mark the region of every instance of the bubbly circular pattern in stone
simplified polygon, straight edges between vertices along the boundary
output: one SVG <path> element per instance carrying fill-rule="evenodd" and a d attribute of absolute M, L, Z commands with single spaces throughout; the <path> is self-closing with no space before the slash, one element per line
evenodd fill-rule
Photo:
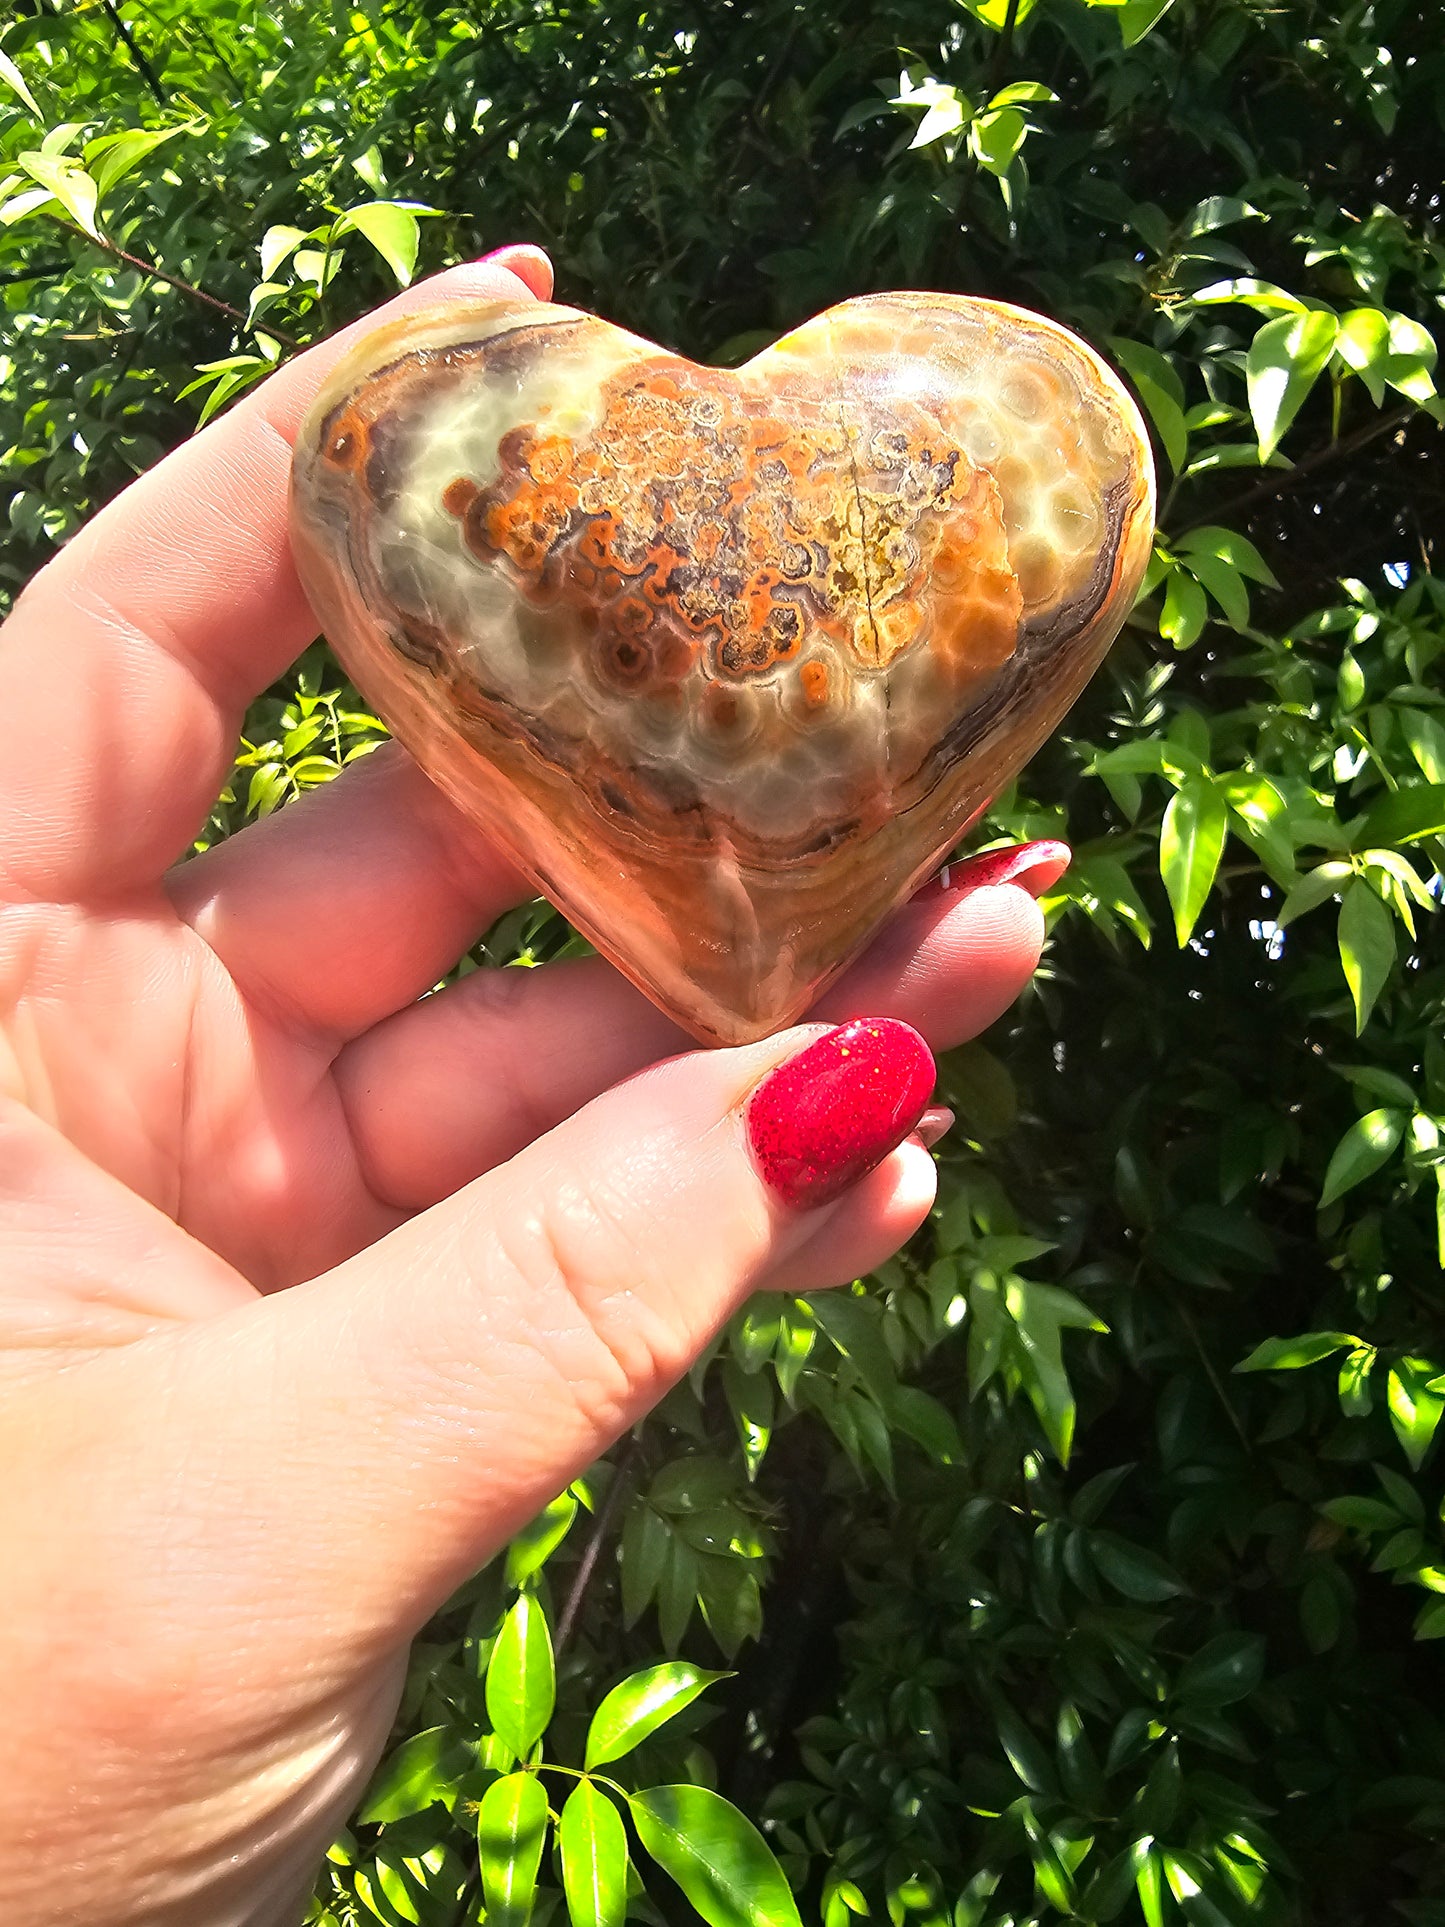
<path fill-rule="evenodd" d="M 699 367 L 582 312 L 548 304 L 462 303 L 383 326 L 342 359 L 302 427 L 293 468 L 292 544 L 319 619 L 355 681 L 434 780 L 658 1004 L 705 1041 L 743 1042 L 794 1021 L 1048 734 L 1098 663 L 1132 603 L 1149 551 L 1154 490 L 1147 439 L 1132 401 L 1093 351 L 1055 324 L 1003 305 L 932 293 L 853 300 L 814 319 L 735 372 Z"/>

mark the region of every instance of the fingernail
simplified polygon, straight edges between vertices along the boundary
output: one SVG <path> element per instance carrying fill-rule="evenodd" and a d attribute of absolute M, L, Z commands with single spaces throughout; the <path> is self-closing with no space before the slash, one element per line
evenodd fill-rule
<path fill-rule="evenodd" d="M 1009 883 L 1025 888 L 1035 899 L 1044 894 L 1066 871 L 1073 855 L 1068 845 L 1058 840 L 1040 840 L 978 854 L 946 866 L 915 894 L 915 898 L 943 894 L 955 899 L 985 886 Z"/>
<path fill-rule="evenodd" d="M 927 1044 L 911 1027 L 895 1019 L 855 1019 L 829 1032 L 772 1072 L 755 1091 L 746 1110 L 746 1127 L 754 1161 L 768 1186 L 791 1207 L 814 1209 L 837 1198 L 879 1164 L 916 1129 L 928 1106 L 937 1071 Z"/>
<path fill-rule="evenodd" d="M 943 1106 L 930 1106 L 924 1113 L 913 1133 L 926 1149 L 932 1149 L 952 1127 L 956 1120 L 956 1115 L 950 1108 Z"/>
<path fill-rule="evenodd" d="M 548 300 L 553 292 L 554 274 L 551 259 L 541 247 L 530 243 L 506 244 L 475 259 L 474 265 L 494 265 L 504 267 L 519 277 L 541 301 Z"/>

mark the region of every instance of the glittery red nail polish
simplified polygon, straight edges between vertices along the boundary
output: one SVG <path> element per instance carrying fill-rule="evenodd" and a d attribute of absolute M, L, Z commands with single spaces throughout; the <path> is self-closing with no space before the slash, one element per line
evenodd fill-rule
<path fill-rule="evenodd" d="M 754 1160 L 767 1184 L 789 1205 L 811 1209 L 834 1200 L 874 1168 L 913 1131 L 928 1106 L 937 1073 L 933 1058 L 922 1038 L 909 1026 L 895 1019 L 855 1019 L 826 1034 L 770 1074 L 755 1092 L 747 1106 L 746 1125 Z"/>
<path fill-rule="evenodd" d="M 985 852 L 948 865 L 917 892 L 914 898 L 944 895 L 957 898 L 983 887 L 1006 883 L 1016 884 L 1037 898 L 1054 885 L 1066 870 L 1073 855 L 1067 844 L 1056 840 L 1040 840 Z"/>

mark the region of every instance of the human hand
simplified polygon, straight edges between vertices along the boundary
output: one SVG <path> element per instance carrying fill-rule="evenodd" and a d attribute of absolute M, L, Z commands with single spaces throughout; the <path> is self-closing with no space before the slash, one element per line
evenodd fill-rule
<path fill-rule="evenodd" d="M 440 995 L 416 1001 L 526 886 L 390 744 L 318 792 L 201 857 L 181 863 L 229 772 L 244 711 L 315 633 L 286 545 L 290 441 L 351 330 L 297 360 L 125 493 L 36 578 L 0 635 L 0 1490 L 7 1584 L 1 1648 L 8 1736 L 0 1778 L 0 1860 L 11 1923 L 275 1923 L 298 1919 L 320 1852 L 363 1786 L 393 1719 L 409 1640 L 445 1597 L 659 1398 L 751 1291 L 816 1289 L 868 1271 L 904 1241 L 930 1208 L 934 1168 L 915 1129 L 930 1075 L 925 1054 L 883 1025 L 892 1124 L 853 1146 L 883 1159 L 827 1204 L 778 1182 L 779 1130 L 823 1161 L 828 1149 L 770 1073 L 823 1034 L 814 1025 L 741 1050 L 700 1052 L 600 959 L 469 976 Z M 1016 996 L 1037 958 L 1042 922 L 1018 881 L 920 894 L 816 1014 L 902 1018 L 942 1048 L 984 1027 Z M 411 290 L 388 313 L 463 295 L 549 293 L 550 269 L 534 250 L 514 249 Z M 1037 889 L 1063 867 L 1054 845 L 1028 874 Z"/>

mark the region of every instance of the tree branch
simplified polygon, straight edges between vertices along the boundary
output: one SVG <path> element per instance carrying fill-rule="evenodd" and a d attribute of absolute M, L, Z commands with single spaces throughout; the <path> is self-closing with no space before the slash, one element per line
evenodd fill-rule
<path fill-rule="evenodd" d="M 226 315 L 245 327 L 252 327 L 293 350 L 300 350 L 303 344 L 293 336 L 270 324 L 253 324 L 245 312 L 226 301 L 148 261 L 102 236 L 90 233 L 60 215 L 52 214 L 51 218 L 60 226 L 147 276 L 163 282 L 197 302 Z"/>
<path fill-rule="evenodd" d="M 115 0 L 103 0 L 104 7 L 119 37 L 125 45 L 139 74 L 159 106 L 165 108 L 168 103 L 157 76 L 128 26 L 123 19 Z"/>
<path fill-rule="evenodd" d="M 987 97 L 991 97 L 999 88 L 1003 80 L 1012 48 L 1012 42 L 1021 0 L 1008 0 L 1005 16 L 988 70 Z"/>
<path fill-rule="evenodd" d="M 1407 402 L 1349 435 L 1322 445 L 1293 465 L 1223 503 L 1191 523 L 1179 533 L 1220 520 L 1225 520 L 1295 486 L 1301 480 L 1356 452 L 1361 448 L 1405 424 L 1419 412 L 1415 404 Z"/>
<path fill-rule="evenodd" d="M 69 272 L 72 264 L 67 260 L 57 263 L 43 263 L 34 267 L 7 272 L 0 276 L 0 287 L 24 283 L 29 281 L 58 278 Z"/>
<path fill-rule="evenodd" d="M 595 1571 L 604 1541 L 614 1520 L 639 1452 L 639 1444 L 634 1436 L 616 1461 L 612 1482 L 594 1518 L 594 1523 L 558 1620 L 554 1643 L 555 1652 L 560 1653 L 570 1638 Z"/>

